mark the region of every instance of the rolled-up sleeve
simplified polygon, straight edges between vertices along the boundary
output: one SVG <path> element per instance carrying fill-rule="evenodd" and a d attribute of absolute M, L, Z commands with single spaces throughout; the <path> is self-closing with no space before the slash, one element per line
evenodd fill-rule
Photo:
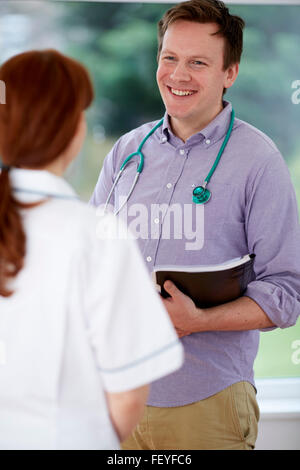
<path fill-rule="evenodd" d="M 245 224 L 248 241 L 249 252 L 256 254 L 254 266 L 256 279 L 248 285 L 245 295 L 253 299 L 265 312 L 270 319 L 277 327 L 284 328 L 289 327 L 295 324 L 300 313 L 300 230 L 296 197 L 288 169 L 280 153 L 274 153 L 263 168 L 257 174 L 248 193 Z"/>

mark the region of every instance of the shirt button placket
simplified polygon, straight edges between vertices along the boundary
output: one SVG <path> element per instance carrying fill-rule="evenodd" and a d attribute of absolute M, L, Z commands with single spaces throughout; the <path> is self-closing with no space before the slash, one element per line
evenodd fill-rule
<path fill-rule="evenodd" d="M 161 192 L 160 197 L 157 201 L 157 204 L 166 204 L 170 206 L 172 198 L 174 186 L 180 175 L 186 159 L 181 156 L 187 156 L 188 151 L 182 148 L 178 149 L 178 148 L 174 150 L 175 156 L 173 157 L 179 159 L 176 165 L 174 161 L 173 171 L 166 176 L 166 180 L 170 182 L 164 183 L 164 190 Z M 152 239 L 150 237 L 144 247 L 143 251 L 149 270 L 153 270 L 154 265 L 157 251 L 160 240 L 160 237 Z M 156 225 L 163 224 L 164 214 L 160 219 L 156 214 L 152 214 L 153 221 Z M 164 142 L 164 138 L 162 138 L 160 142 Z"/>

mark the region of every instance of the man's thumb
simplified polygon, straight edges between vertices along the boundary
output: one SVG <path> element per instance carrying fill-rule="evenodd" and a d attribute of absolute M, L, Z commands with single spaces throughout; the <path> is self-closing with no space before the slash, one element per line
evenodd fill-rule
<path fill-rule="evenodd" d="M 175 293 L 175 296 L 178 290 L 174 283 L 168 280 L 166 282 L 165 280 L 164 286 L 163 286 L 166 291 L 173 296 Z"/>

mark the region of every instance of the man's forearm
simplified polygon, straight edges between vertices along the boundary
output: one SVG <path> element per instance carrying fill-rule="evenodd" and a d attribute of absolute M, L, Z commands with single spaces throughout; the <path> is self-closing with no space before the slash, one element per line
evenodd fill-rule
<path fill-rule="evenodd" d="M 233 301 L 218 306 L 205 309 L 201 309 L 196 307 L 192 299 L 183 293 L 170 281 L 167 281 L 163 284 L 165 289 L 171 296 L 162 300 L 167 310 L 179 337 L 183 337 L 192 333 L 207 331 L 231 331 L 260 329 L 275 326 L 260 306 L 253 300 L 249 297 L 243 296 Z"/>
<path fill-rule="evenodd" d="M 193 326 L 193 332 L 208 331 L 221 331 L 248 330 L 264 328 L 275 326 L 260 306 L 255 301 L 248 297 L 244 296 L 233 301 L 218 306 L 205 309 L 198 309 L 199 313 L 198 320 L 196 315 L 195 318 L 195 323 Z"/>

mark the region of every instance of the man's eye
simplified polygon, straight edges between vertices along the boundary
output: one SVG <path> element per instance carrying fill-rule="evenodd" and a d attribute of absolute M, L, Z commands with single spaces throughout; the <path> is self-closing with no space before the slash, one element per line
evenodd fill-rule
<path fill-rule="evenodd" d="M 166 56 L 162 59 L 166 60 L 171 61 L 175 60 L 175 57 L 173 56 Z"/>
<path fill-rule="evenodd" d="M 198 65 L 205 65 L 205 63 L 199 60 L 195 60 L 191 62 L 193 63 L 191 64 Z"/>

